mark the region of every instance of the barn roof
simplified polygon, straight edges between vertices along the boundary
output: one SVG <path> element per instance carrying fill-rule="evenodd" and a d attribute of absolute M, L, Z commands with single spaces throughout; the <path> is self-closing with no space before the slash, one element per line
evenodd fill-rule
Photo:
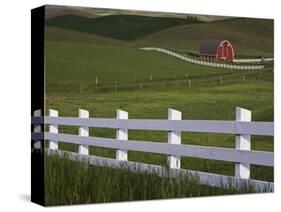
<path fill-rule="evenodd" d="M 207 55 L 215 56 L 217 52 L 217 48 L 219 44 L 223 41 L 225 40 L 219 39 L 207 39 L 203 41 L 200 47 L 200 54 Z"/>

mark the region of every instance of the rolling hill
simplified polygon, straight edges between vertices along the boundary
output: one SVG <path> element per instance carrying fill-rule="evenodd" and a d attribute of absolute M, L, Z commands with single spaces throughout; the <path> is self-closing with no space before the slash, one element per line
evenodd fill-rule
<path fill-rule="evenodd" d="M 135 15 L 110 15 L 104 16 L 97 18 L 90 18 L 79 16 L 69 15 L 56 16 L 45 21 L 47 26 L 57 27 L 70 30 L 88 33 L 108 37 L 115 39 L 127 41 L 134 40 L 155 32 L 175 26 L 195 24 L 202 23 L 202 22 L 193 17 L 187 17 L 186 19 L 180 18 L 156 17 L 143 16 Z"/>
<path fill-rule="evenodd" d="M 101 36 L 92 34 L 75 31 L 60 28 L 52 27 L 46 27 L 46 40 L 49 41 L 54 41 L 82 43 L 91 43 L 107 45 L 125 45 L 123 46 L 130 45 L 126 42 Z"/>
<path fill-rule="evenodd" d="M 203 38 L 211 33 L 214 35 L 226 36 L 228 32 L 233 31 L 232 36 L 235 49 L 239 46 L 239 42 L 235 43 L 241 35 L 247 35 L 259 40 L 264 39 L 268 43 L 273 44 L 272 38 L 267 34 L 259 31 L 258 26 L 264 25 L 266 31 L 270 31 L 270 26 L 266 20 L 260 23 L 256 23 L 250 28 L 251 23 L 246 23 L 243 27 L 239 27 L 240 19 L 219 21 L 211 23 L 174 27 L 146 36 L 135 41 L 123 41 L 112 38 L 89 33 L 75 31 L 71 30 L 48 26 L 46 32 L 47 66 L 48 74 L 47 78 L 49 83 L 56 84 L 61 81 L 65 81 L 72 84 L 74 82 L 80 83 L 81 82 L 94 83 L 95 77 L 99 77 L 100 82 L 112 84 L 118 79 L 118 82 L 131 83 L 136 79 L 139 81 L 149 79 L 152 74 L 154 80 L 173 79 L 176 77 L 184 77 L 187 73 L 189 77 L 203 77 L 220 74 L 232 71 L 226 70 L 214 68 L 208 68 L 183 62 L 171 57 L 155 53 L 149 53 L 139 50 L 138 46 L 152 45 L 171 48 L 192 49 L 196 50 Z M 255 53 L 260 52 L 270 52 L 270 48 L 259 44 L 248 42 L 246 51 Z M 225 31 L 222 32 L 210 30 L 217 28 Z M 196 32 L 203 32 L 198 36 Z"/>
<path fill-rule="evenodd" d="M 96 18 L 92 18 L 74 15 L 63 15 L 54 17 L 46 20 L 47 26 L 52 27 L 59 28 L 71 31 L 86 33 L 99 36 L 113 40 L 126 41 L 128 45 L 133 45 L 136 47 L 153 46 L 174 49 L 187 50 L 197 52 L 203 39 L 209 38 L 226 39 L 230 40 L 234 47 L 237 56 L 273 56 L 273 20 L 265 19 L 239 18 L 226 19 L 209 22 L 202 22 L 193 17 L 182 18 L 166 17 L 157 17 L 137 15 L 119 14 L 115 15 L 109 15 Z"/>
<path fill-rule="evenodd" d="M 195 17 L 199 20 L 204 22 L 208 22 L 226 19 L 232 18 L 229 16 L 223 16 L 209 15 L 187 14 L 182 13 L 160 12 L 154 11 L 132 10 L 127 10 L 103 8 L 91 8 L 85 7 L 69 6 L 47 5 L 46 6 L 46 13 L 45 15 L 46 19 L 52 18 L 57 16 L 68 15 L 73 15 L 91 18 L 94 18 L 109 15 L 119 15 L 123 14 L 128 15 L 136 15 L 154 17 L 162 17 L 179 18 L 186 19 L 186 17 L 190 16 Z"/>
<path fill-rule="evenodd" d="M 202 40 L 209 38 L 227 39 L 231 41 L 237 54 L 250 55 L 273 55 L 273 20 L 261 19 L 236 18 L 232 19 L 229 19 L 196 25 L 180 26 L 173 27 L 156 32 L 139 39 L 134 44 L 141 47 L 144 46 L 155 46 L 167 48 L 187 49 L 194 51 L 198 51 Z"/>
<path fill-rule="evenodd" d="M 66 6 L 50 5 L 46 5 L 45 8 L 46 8 L 45 13 L 45 18 L 48 19 L 53 18 L 58 16 L 67 15 L 73 15 L 85 17 L 90 18 L 92 18 L 99 17 L 94 13 L 92 8 L 82 7 L 77 7 L 71 6 L 73 7 Z"/>

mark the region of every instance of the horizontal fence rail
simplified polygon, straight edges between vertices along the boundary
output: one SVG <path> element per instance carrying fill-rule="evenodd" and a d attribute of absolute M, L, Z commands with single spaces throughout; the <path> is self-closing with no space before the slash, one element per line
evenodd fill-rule
<path fill-rule="evenodd" d="M 106 138 L 94 137 L 82 137 L 78 135 L 63 134 L 47 133 L 36 133 L 31 136 L 35 140 L 43 140 L 41 139 L 52 140 L 75 144 L 80 144 L 89 146 L 93 146 L 109 148 L 116 149 L 123 149 L 128 150 L 163 154 L 170 155 L 183 156 L 216 160 L 220 160 L 224 161 L 244 163 L 247 162 L 252 164 L 268 166 L 273 166 L 273 153 L 269 152 L 257 151 L 253 151 L 239 150 L 228 148 L 223 148 L 191 145 L 160 143 L 156 142 L 140 141 L 129 140 L 131 141 Z"/>
<path fill-rule="evenodd" d="M 231 69 L 238 70 L 253 70 L 264 69 L 264 65 L 236 65 L 219 63 L 204 61 L 191 58 L 189 58 L 180 54 L 174 52 L 166 49 L 154 47 L 144 47 L 139 49 L 149 51 L 155 51 L 163 53 L 177 58 L 184 61 L 195 64 L 212 67 L 221 68 Z"/>
<path fill-rule="evenodd" d="M 172 131 L 196 132 L 211 133 L 236 134 L 249 134 L 253 135 L 274 136 L 274 124 L 271 122 L 251 122 L 229 121 L 220 121 L 198 120 L 154 120 L 136 119 L 122 120 L 106 118 L 90 118 L 86 119 L 73 117 L 53 117 L 48 116 L 44 117 L 32 117 L 32 124 L 54 124 L 58 125 L 79 126 L 93 127 L 106 128 L 111 128 L 115 129 L 122 128 L 133 130 L 139 130 Z"/>
<path fill-rule="evenodd" d="M 89 111 L 79 109 L 79 117 L 59 117 L 58 111 L 50 109 L 49 116 L 43 116 L 40 110 L 35 111 L 31 121 L 34 126 L 32 137 L 34 144 L 33 149 L 43 148 L 44 144 L 38 145 L 39 142 L 49 141 L 48 154 L 62 154 L 66 153 L 70 159 L 82 160 L 86 159 L 92 163 L 104 166 L 122 167 L 125 163 L 129 168 L 138 165 L 141 171 L 159 172 L 162 177 L 167 171 L 164 166 L 132 162 L 128 161 L 128 151 L 135 151 L 162 154 L 167 155 L 167 163 L 169 168 L 169 172 L 174 176 L 184 173 L 188 173 L 198 177 L 200 182 L 209 186 L 224 187 L 228 187 L 230 183 L 238 187 L 247 184 L 255 187 L 258 191 L 267 190 L 273 191 L 275 183 L 250 179 L 250 164 L 274 167 L 274 153 L 265 151 L 255 151 L 251 150 L 251 135 L 268 136 L 274 136 L 274 122 L 251 122 L 251 111 L 237 107 L 236 110 L 236 121 L 202 120 L 181 120 L 182 116 L 180 111 L 169 109 L 168 112 L 169 117 L 168 120 L 128 119 L 127 111 L 117 110 L 117 119 L 107 118 L 89 118 Z M 182 169 L 181 166 L 181 156 L 188 157 L 224 161 L 235 163 L 235 176 L 227 176 Z M 231 134 L 235 135 L 235 148 L 228 148 L 181 144 L 181 132 L 191 132 L 214 133 Z M 163 141 L 159 142 L 128 140 L 128 130 L 147 130 L 168 131 L 168 142 Z M 116 150 L 116 159 L 112 159 L 89 155 L 89 146 L 108 148 Z M 109 128 L 116 129 L 116 138 L 105 138 L 89 136 L 89 127 L 102 128 Z M 79 149 L 78 153 L 64 151 L 59 149 L 58 144 L 60 142 L 74 144 L 78 145 Z M 78 127 L 79 131 L 78 135 L 59 133 L 59 125 L 74 126 Z M 42 131 L 44 125 L 49 125 L 48 131 Z"/>

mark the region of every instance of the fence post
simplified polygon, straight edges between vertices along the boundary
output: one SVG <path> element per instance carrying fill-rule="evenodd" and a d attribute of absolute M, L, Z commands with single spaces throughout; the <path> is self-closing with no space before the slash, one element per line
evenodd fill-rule
<path fill-rule="evenodd" d="M 80 95 L 81 97 L 83 93 L 83 89 L 81 83 L 80 85 Z"/>
<path fill-rule="evenodd" d="M 191 85 L 191 79 L 189 79 L 188 82 L 188 86 L 190 89 Z"/>
<path fill-rule="evenodd" d="M 81 126 L 79 128 L 79 136 L 89 136 L 89 127 Z M 89 153 L 89 149 L 88 145 L 79 145 L 79 154 L 88 155 Z M 89 111 L 85 110 L 79 108 L 78 112 L 79 118 L 89 118 Z"/>
<path fill-rule="evenodd" d="M 168 143 L 171 144 L 181 144 L 181 132 L 175 131 L 169 131 L 168 134 Z M 171 155 L 169 156 L 168 157 L 168 164 L 169 168 L 172 168 L 179 169 L 181 165 L 180 156 L 175 156 Z M 168 119 L 171 120 L 181 120 L 182 118 L 182 113 L 179 111 L 172 109 L 168 109 Z"/>
<path fill-rule="evenodd" d="M 121 140 L 128 140 L 128 130 L 126 129 L 117 129 L 116 134 L 116 139 Z M 116 150 L 116 158 L 117 160 L 126 161 L 128 160 L 128 151 L 126 150 Z M 125 111 L 121 110 L 117 110 L 117 119 L 128 119 L 128 113 Z"/>
<path fill-rule="evenodd" d="M 56 150 L 58 149 L 58 142 L 56 141 L 49 141 L 49 149 Z M 49 127 L 49 132 L 52 133 L 58 133 L 58 125 L 50 124 Z M 58 112 L 57 110 L 49 109 L 49 116 L 54 117 L 58 117 Z"/>
<path fill-rule="evenodd" d="M 41 124 L 34 124 L 34 133 L 37 133 L 42 132 L 42 128 Z M 33 148 L 36 149 L 41 149 L 43 144 L 42 145 L 42 141 L 38 140 L 36 141 L 34 141 L 34 145 Z M 40 109 L 36 110 L 34 112 L 34 117 L 38 117 L 42 116 L 42 110 Z"/>
<path fill-rule="evenodd" d="M 219 79 L 219 83 L 222 84 L 222 76 L 220 76 Z"/>
<path fill-rule="evenodd" d="M 117 80 L 115 78 L 115 92 L 117 92 L 118 88 Z"/>
<path fill-rule="evenodd" d="M 236 149 L 243 150 L 250 150 L 251 148 L 251 135 L 239 134 L 235 136 L 235 140 L 236 144 L 235 145 Z M 238 177 L 245 179 L 249 179 L 250 177 L 250 164 L 244 163 L 238 163 L 240 164 L 235 164 L 235 176 Z M 238 107 L 236 107 L 236 121 L 245 122 L 250 122 L 251 120 L 251 111 Z"/>

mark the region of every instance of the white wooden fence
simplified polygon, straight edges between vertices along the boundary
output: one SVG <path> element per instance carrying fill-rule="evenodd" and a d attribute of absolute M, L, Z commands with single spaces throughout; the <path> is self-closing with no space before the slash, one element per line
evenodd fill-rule
<path fill-rule="evenodd" d="M 274 58 L 253 58 L 251 59 L 234 59 L 233 62 L 238 63 L 253 63 L 266 62 L 270 62 L 274 61 Z"/>
<path fill-rule="evenodd" d="M 59 117 L 58 111 L 50 109 L 49 116 L 41 116 L 41 110 L 34 111 L 34 117 L 32 117 L 32 123 L 35 129 L 31 136 L 34 143 L 34 149 L 42 148 L 43 141 L 49 141 L 48 154 L 67 154 L 71 159 L 78 160 L 86 160 L 91 164 L 121 168 L 125 166 L 131 170 L 137 170 L 143 172 L 151 172 L 156 173 L 161 176 L 169 175 L 175 177 L 186 173 L 198 177 L 200 183 L 216 187 L 243 186 L 253 186 L 259 191 L 273 191 L 274 183 L 252 179 L 250 179 L 250 164 L 274 167 L 274 152 L 258 151 L 251 150 L 251 135 L 270 136 L 274 135 L 274 122 L 251 122 L 251 111 L 237 107 L 236 110 L 236 121 L 190 120 L 182 120 L 182 115 L 180 111 L 168 109 L 168 120 L 128 119 L 128 114 L 126 111 L 118 110 L 116 119 L 104 118 L 89 118 L 89 111 L 79 109 L 79 117 Z M 235 176 L 227 176 L 197 171 L 187 170 L 181 168 L 181 156 L 235 162 Z M 181 144 L 181 132 L 194 132 L 231 134 L 235 135 L 235 149 L 229 148 L 213 147 L 193 145 Z M 163 154 L 167 155 L 168 168 L 162 166 L 128 161 L 128 151 L 137 151 Z M 168 142 L 156 142 L 128 140 L 128 130 L 147 130 L 168 131 Z M 89 127 L 104 128 L 111 128 L 116 129 L 116 139 L 109 138 L 93 137 L 89 137 Z M 111 148 L 116 150 L 116 159 L 112 159 L 108 158 L 89 155 L 89 146 Z M 58 125 L 74 126 L 79 127 L 79 135 L 58 133 Z M 79 145 L 78 153 L 59 150 L 58 146 L 58 142 L 65 142 Z M 43 132 L 43 125 L 49 125 L 49 132 Z"/>
<path fill-rule="evenodd" d="M 264 65 L 239 65 L 227 64 L 211 62 L 199 60 L 187 57 L 169 50 L 161 48 L 151 47 L 145 47 L 143 48 L 139 48 L 142 50 L 151 51 L 155 51 L 159 52 L 172 56 L 190 63 L 206 66 L 219 68 L 223 68 L 237 70 L 253 70 L 264 69 Z"/>

